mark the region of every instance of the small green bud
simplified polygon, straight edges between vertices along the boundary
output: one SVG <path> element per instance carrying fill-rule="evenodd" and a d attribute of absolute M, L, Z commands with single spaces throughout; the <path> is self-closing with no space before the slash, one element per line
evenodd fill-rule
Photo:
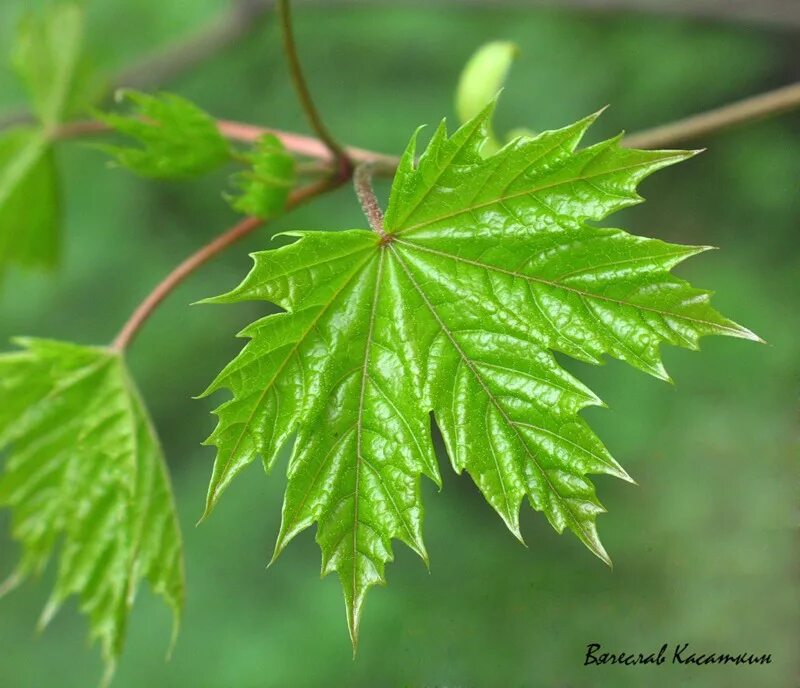
<path fill-rule="evenodd" d="M 515 43 L 507 41 L 494 41 L 485 44 L 476 51 L 468 61 L 461 73 L 456 94 L 456 112 L 462 124 L 478 114 L 497 94 L 504 84 L 511 65 L 519 50 Z"/>

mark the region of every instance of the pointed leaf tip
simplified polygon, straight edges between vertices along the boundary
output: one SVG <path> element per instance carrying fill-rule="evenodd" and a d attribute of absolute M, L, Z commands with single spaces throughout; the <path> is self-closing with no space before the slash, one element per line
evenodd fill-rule
<path fill-rule="evenodd" d="M 592 553 L 605 563 L 609 568 L 613 569 L 613 563 L 608 553 L 598 537 L 596 532 L 593 532 L 584 542 Z"/>
<path fill-rule="evenodd" d="M 769 342 L 764 339 L 754 332 L 747 328 L 737 324 L 738 329 L 740 338 L 749 340 L 757 343 L 769 345 Z"/>

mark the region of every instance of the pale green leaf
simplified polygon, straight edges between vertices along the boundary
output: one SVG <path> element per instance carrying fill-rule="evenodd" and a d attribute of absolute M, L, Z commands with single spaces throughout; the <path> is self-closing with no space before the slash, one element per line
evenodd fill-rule
<path fill-rule="evenodd" d="M 81 609 L 89 618 L 91 640 L 99 640 L 109 679 L 123 645 L 127 620 L 140 582 L 146 579 L 154 592 L 162 596 L 174 614 L 173 639 L 184 598 L 183 556 L 180 534 L 166 468 L 154 429 L 120 355 L 112 351 L 45 340 L 18 340 L 22 350 L 0 355 L 0 448 L 5 454 L 5 469 L 0 479 L 0 505 L 12 511 L 12 534 L 22 547 L 20 562 L 5 587 L 9 589 L 31 575 L 39 574 L 58 550 L 55 586 L 39 622 L 44 627 L 68 597 L 77 594 Z"/>
<path fill-rule="evenodd" d="M 270 468 L 281 446 L 296 432 L 276 553 L 296 534 L 316 522 L 324 573 L 337 571 L 343 587 L 351 636 L 355 644 L 362 605 L 368 587 L 385 581 L 385 564 L 393 559 L 392 539 L 399 539 L 427 559 L 422 537 L 421 473 L 439 482 L 430 431 L 431 411 L 440 430 L 455 472 L 466 471 L 509 528 L 520 540 L 519 513 L 523 500 L 545 516 L 558 533 L 569 528 L 596 556 L 611 563 L 596 530 L 596 517 L 603 509 L 588 475 L 601 473 L 631 480 L 578 413 L 600 400 L 557 363 L 553 350 L 596 364 L 609 355 L 658 377 L 667 378 L 659 350 L 663 343 L 695 349 L 701 335 L 718 334 L 757 340 L 753 333 L 718 314 L 709 303 L 709 294 L 670 274 L 671 267 L 705 248 L 669 244 L 592 224 L 641 200 L 635 188 L 650 173 L 691 156 L 691 152 L 626 150 L 616 138 L 580 150 L 576 147 L 595 117 L 535 137 L 516 139 L 493 156 L 483 157 L 491 106 L 450 136 L 442 124 L 417 162 L 413 139 L 397 170 L 385 219 L 386 240 L 367 230 L 295 233 L 299 240 L 287 246 L 254 254 L 255 266 L 239 287 L 211 302 L 268 301 L 286 310 L 255 322 L 240 333 L 250 341 L 207 390 L 229 389 L 233 396 L 216 410 L 220 422 L 208 441 L 218 448 L 206 506 L 209 512 L 230 480 L 259 455 Z"/>
<path fill-rule="evenodd" d="M 101 146 L 121 165 L 142 176 L 157 178 L 188 178 L 206 173 L 230 161 L 231 153 L 228 143 L 220 133 L 214 119 L 195 104 L 175 94 L 167 93 L 151 95 L 134 91 L 122 91 L 119 96 L 130 101 L 134 106 L 133 112 L 128 115 L 113 113 L 98 113 L 98 118 L 115 130 L 133 139 L 137 145 L 127 146 Z"/>
<path fill-rule="evenodd" d="M 52 267 L 57 261 L 60 245 L 60 214 L 57 173 L 49 133 L 61 122 L 83 107 L 88 93 L 89 73 L 83 66 L 81 51 L 83 32 L 83 9 L 76 3 L 65 2 L 53 5 L 41 13 L 26 15 L 19 28 L 13 56 L 14 64 L 29 93 L 34 113 L 41 124 L 38 129 L 23 127 L 0 133 L 0 273 L 7 264 L 14 263 L 28 267 L 35 266 Z"/>
<path fill-rule="evenodd" d="M 63 2 L 50 6 L 45 12 L 27 15 L 20 26 L 13 58 L 16 69 L 26 84 L 31 98 L 34 112 L 45 127 L 49 129 L 86 106 L 89 74 L 82 59 L 82 45 L 84 25 L 83 9 L 79 3 Z"/>
<path fill-rule="evenodd" d="M 228 201 L 234 209 L 246 215 L 268 219 L 283 212 L 288 195 L 296 180 L 295 165 L 294 159 L 287 151 L 278 138 L 267 133 L 258 140 L 252 150 L 242 155 L 243 159 L 249 166 L 247 170 L 239 172 L 232 176 L 232 184 L 239 193 L 225 195 Z"/>
<path fill-rule="evenodd" d="M 475 51 L 461 72 L 455 98 L 456 112 L 462 124 L 474 118 L 490 103 L 494 100 L 504 84 L 512 64 L 519 52 L 517 45 L 509 41 L 493 41 L 485 44 Z M 484 155 L 496 152 L 499 148 L 499 144 L 490 127 L 483 151 Z"/>
<path fill-rule="evenodd" d="M 60 240 L 59 226 L 60 216 L 60 202 L 58 190 L 58 180 L 52 148 L 39 129 L 19 128 L 0 133 L 0 273 L 10 262 L 30 267 L 40 266 L 52 267 L 58 259 Z"/>

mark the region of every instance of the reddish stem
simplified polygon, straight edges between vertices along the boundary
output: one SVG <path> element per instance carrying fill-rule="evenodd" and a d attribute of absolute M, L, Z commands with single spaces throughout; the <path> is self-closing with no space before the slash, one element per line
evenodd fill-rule
<path fill-rule="evenodd" d="M 272 134 L 282 142 L 286 149 L 294 153 L 326 162 L 334 162 L 334 155 L 324 142 L 314 137 L 281 130 L 228 120 L 217 120 L 217 125 L 221 134 L 231 140 L 252 143 L 265 134 Z M 103 122 L 91 120 L 81 120 L 60 125 L 51 136 L 55 140 L 61 140 L 108 133 L 112 129 Z M 397 157 L 355 147 L 345 147 L 345 151 L 348 157 L 357 163 L 368 162 L 374 163 L 382 168 L 394 169 L 399 161 Z"/>
<path fill-rule="evenodd" d="M 728 104 L 663 125 L 628 135 L 623 140 L 623 144 L 632 148 L 654 149 L 667 147 L 690 140 L 695 140 L 735 126 L 752 122 L 800 108 L 800 82 L 792 84 Z"/>
<path fill-rule="evenodd" d="M 220 131 L 226 138 L 246 142 L 252 142 L 265 134 L 271 134 L 277 137 L 289 151 L 305 156 L 320 160 L 334 162 L 334 155 L 325 143 L 320 139 L 295 133 L 243 123 L 225 120 L 218 120 L 217 124 Z M 344 149 L 348 157 L 357 163 L 371 162 L 386 166 L 396 167 L 399 161 L 397 157 L 355 147 L 348 146 Z"/>
<path fill-rule="evenodd" d="M 93 120 L 80 120 L 63 124 L 53 130 L 50 137 L 54 140 L 61 140 L 102 134 L 111 130 L 105 123 Z"/>
<path fill-rule="evenodd" d="M 117 351 L 124 351 L 135 337 L 141 327 L 165 298 L 192 273 L 229 247 L 264 225 L 265 221 L 259 218 L 249 217 L 236 224 L 180 263 L 156 286 L 134 311 L 112 343 L 111 348 Z M 317 196 L 341 186 L 347 179 L 336 177 L 331 177 L 295 190 L 289 197 L 286 204 L 286 210 L 296 207 Z"/>

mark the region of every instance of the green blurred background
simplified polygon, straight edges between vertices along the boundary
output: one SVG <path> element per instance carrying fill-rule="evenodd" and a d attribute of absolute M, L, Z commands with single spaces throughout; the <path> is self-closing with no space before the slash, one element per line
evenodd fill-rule
<path fill-rule="evenodd" d="M 268 478 L 256 463 L 229 490 L 212 518 L 196 529 L 214 453 L 198 444 L 213 427 L 212 400 L 190 400 L 240 347 L 233 333 L 263 312 L 258 306 L 188 307 L 189 302 L 230 288 L 249 268 L 248 252 L 269 246 L 271 233 L 291 228 L 348 228 L 365 224 L 353 194 L 343 189 L 293 213 L 229 251 L 179 289 L 154 316 L 131 351 L 131 363 L 161 434 L 176 490 L 186 549 L 188 602 L 173 660 L 163 662 L 169 635 L 168 613 L 147 591 L 140 594 L 114 687 L 249 688 L 307 686 L 620 687 L 633 686 L 784 687 L 800 685 L 797 503 L 797 403 L 800 360 L 798 301 L 800 294 L 800 118 L 787 115 L 699 141 L 709 152 L 644 183 L 647 204 L 624 212 L 614 223 L 641 235 L 721 247 L 678 268 L 682 276 L 717 291 L 716 306 L 767 339 L 769 346 L 721 338 L 704 340 L 703 352 L 664 351 L 675 388 L 614 362 L 600 368 L 565 362 L 611 406 L 585 414 L 639 487 L 598 477 L 598 490 L 610 513 L 599 520 L 602 537 L 616 564 L 609 571 L 571 536 L 558 537 L 540 516 L 525 508 L 522 523 L 529 550 L 511 536 L 468 480 L 446 469 L 443 493 L 425 483 L 430 574 L 414 554 L 398 545 L 387 588 L 372 592 L 364 614 L 360 652 L 353 662 L 340 591 L 334 576 L 319 582 L 319 553 L 309 529 L 268 572 L 265 568 L 279 524 L 284 464 Z M 796 35 L 786 30 L 649 16 L 457 5 L 376 6 L 298 6 L 296 31 L 311 84 L 332 131 L 351 144 L 398 153 L 415 127 L 452 114 L 453 91 L 461 66 L 480 43 L 498 38 L 516 41 L 521 49 L 498 111 L 497 129 L 558 127 L 610 103 L 593 137 L 646 127 L 791 81 L 800 75 Z M 0 340 L 21 333 L 99 344 L 110 340 L 133 307 L 172 266 L 236 219 L 219 196 L 225 174 L 190 183 L 151 183 L 106 166 L 103 155 L 75 142 L 60 148 L 66 225 L 62 265 L 53 275 L 11 271 L 0 291 Z M 244 40 L 168 85 L 219 116 L 306 131 L 283 66 L 276 24 L 270 16 Z M 0 601 L 0 686 L 6 688 L 95 686 L 101 672 L 98 652 L 86 648 L 84 621 L 70 604 L 41 637 L 33 629 L 50 584 L 47 576 Z M 224 0 L 119 0 L 89 4 L 89 48 L 97 65 L 112 73 L 137 57 L 206 24 L 226 8 Z M 772 653 L 773 663 L 765 667 L 583 667 L 585 647 L 599 641 L 607 650 L 654 651 L 663 643 L 690 642 L 699 651 Z M 42 3 L 6 0 L 0 5 L 0 47 L 8 47 L 21 11 Z M 21 104 L 25 97 L 7 65 L 0 68 L 0 107 Z M 0 574 L 11 570 L 18 550 L 7 538 L 9 518 L 1 514 Z"/>

